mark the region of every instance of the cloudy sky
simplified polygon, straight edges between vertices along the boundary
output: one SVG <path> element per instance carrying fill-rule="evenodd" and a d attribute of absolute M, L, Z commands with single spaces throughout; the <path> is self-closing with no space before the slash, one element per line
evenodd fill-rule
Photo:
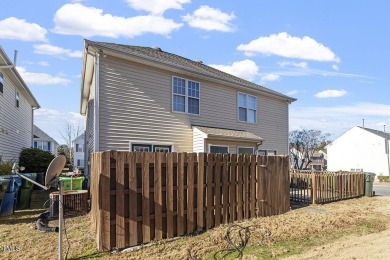
<path fill-rule="evenodd" d="M 316 128 L 331 133 L 333 139 L 355 125 L 362 125 L 363 118 L 367 127 L 382 130 L 387 125 L 386 131 L 390 131 L 390 39 L 388 27 L 390 23 L 390 1 L 378 0 L 373 1 L 359 0 L 351 1 L 329 0 L 272 1 L 252 0 L 209 1 L 185 0 L 114 0 L 110 1 L 78 0 L 46 0 L 26 1 L 2 0 L 0 16 L 0 44 L 12 61 L 14 49 L 18 50 L 17 69 L 42 107 L 35 112 L 35 123 L 60 143 L 64 143 L 59 133 L 67 122 L 83 125 L 83 117 L 79 114 L 81 59 L 84 39 L 142 46 L 158 46 L 164 50 L 195 60 L 202 60 L 205 64 L 299 99 L 290 106 L 290 130 L 305 128 Z"/>

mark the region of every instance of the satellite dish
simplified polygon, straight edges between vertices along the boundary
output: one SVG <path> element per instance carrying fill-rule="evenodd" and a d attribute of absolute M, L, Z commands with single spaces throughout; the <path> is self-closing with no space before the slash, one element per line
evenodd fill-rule
<path fill-rule="evenodd" d="M 45 181 L 45 186 L 48 187 L 53 186 L 58 184 L 58 182 L 56 182 L 56 178 L 60 175 L 66 163 L 66 157 L 63 155 L 59 155 L 53 159 L 48 167 L 46 174 Z"/>

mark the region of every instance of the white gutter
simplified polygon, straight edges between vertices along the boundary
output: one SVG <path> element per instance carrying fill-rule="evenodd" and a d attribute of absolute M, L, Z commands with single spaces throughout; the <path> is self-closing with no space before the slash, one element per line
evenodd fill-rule
<path fill-rule="evenodd" d="M 94 108 L 94 152 L 98 152 L 99 150 L 99 53 L 95 51 L 95 65 L 94 69 L 95 73 L 95 89 Z"/>

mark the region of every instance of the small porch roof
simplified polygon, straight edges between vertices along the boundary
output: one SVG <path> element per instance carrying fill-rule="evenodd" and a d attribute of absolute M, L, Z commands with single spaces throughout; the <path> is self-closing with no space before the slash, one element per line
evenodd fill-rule
<path fill-rule="evenodd" d="M 221 128 L 210 127 L 200 126 L 194 126 L 192 127 L 200 131 L 205 135 L 204 138 L 222 139 L 225 140 L 225 139 L 245 141 L 251 141 L 261 143 L 264 139 L 250 132 L 242 130 L 237 130 Z"/>

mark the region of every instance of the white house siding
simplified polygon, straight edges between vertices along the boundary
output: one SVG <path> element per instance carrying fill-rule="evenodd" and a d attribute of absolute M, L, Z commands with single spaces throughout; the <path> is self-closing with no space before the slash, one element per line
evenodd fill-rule
<path fill-rule="evenodd" d="M 100 56 L 99 84 L 100 116 L 100 131 L 99 140 L 100 150 L 129 150 L 129 142 L 136 141 L 174 143 L 174 152 L 193 152 L 193 134 L 191 125 L 199 125 L 250 131 L 266 140 L 261 148 L 277 150 L 279 154 L 287 154 L 288 132 L 288 102 L 263 95 L 255 91 L 244 91 L 221 85 L 205 80 L 129 62 L 108 56 L 104 57 Z M 172 75 L 200 82 L 200 115 L 177 113 L 171 111 L 172 97 Z M 257 124 L 238 122 L 237 117 L 237 91 L 257 96 Z"/>
<path fill-rule="evenodd" d="M 20 99 L 19 108 L 16 107 L 15 94 L 16 96 L 16 89 L 12 84 L 5 71 L 1 71 L 4 77 L 4 90 L 2 95 L 0 92 L 0 155 L 2 155 L 3 160 L 18 160 L 22 148 L 30 148 L 32 145 L 32 139 L 33 111 L 31 106 L 23 95 L 19 92 Z"/>
<path fill-rule="evenodd" d="M 207 135 L 199 130 L 200 129 L 194 128 L 193 131 L 193 152 L 205 152 L 205 138 Z"/>
<path fill-rule="evenodd" d="M 328 156 L 328 169 L 332 171 L 341 170 L 362 169 L 366 172 L 372 172 L 378 174 L 389 175 L 389 166 L 388 155 L 386 152 L 386 139 L 358 127 L 354 127 L 327 146 Z"/>

